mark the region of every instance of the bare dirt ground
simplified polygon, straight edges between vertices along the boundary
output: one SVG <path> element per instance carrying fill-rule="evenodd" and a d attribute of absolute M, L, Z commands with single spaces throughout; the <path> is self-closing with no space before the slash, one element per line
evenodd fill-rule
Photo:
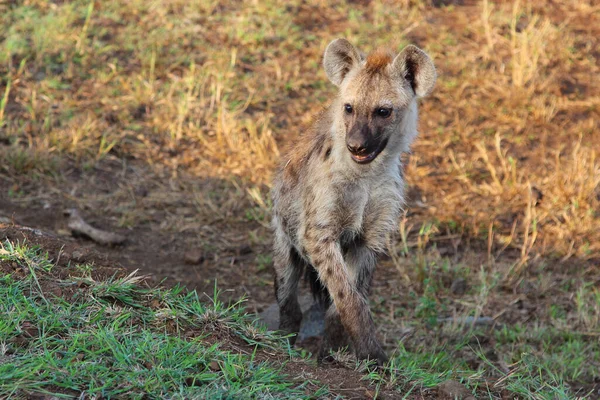
<path fill-rule="evenodd" d="M 63 212 L 71 207 L 79 207 L 87 222 L 99 228 L 124 234 L 128 239 L 122 246 L 102 246 L 87 238 L 77 238 L 76 242 L 84 254 L 93 252 L 104 255 L 113 262 L 130 269 L 139 269 L 141 273 L 151 275 L 158 281 L 165 279 L 167 285 L 179 284 L 212 294 L 216 279 L 219 288 L 226 291 L 224 295 L 232 299 L 247 295 L 251 300 L 250 305 L 259 309 L 271 301 L 273 297 L 269 265 L 256 265 L 257 256 L 268 254 L 269 248 L 265 245 L 253 245 L 249 240 L 249 233 L 258 231 L 263 235 L 267 234 L 266 229 L 258 224 L 244 221 L 244 215 L 237 215 L 238 223 L 227 223 L 215 214 L 213 220 L 204 222 L 199 219 L 194 198 L 178 192 L 177 188 L 166 188 L 151 182 L 144 182 L 136 178 L 134 188 L 128 173 L 120 170 L 111 172 L 108 165 L 104 173 L 81 177 L 71 185 L 66 182 L 61 183 L 60 191 L 50 188 L 35 188 L 38 192 L 32 201 L 21 202 L 8 199 L 0 199 L 0 209 L 5 222 L 13 222 L 20 225 L 42 229 L 70 239 L 72 235 L 67 225 L 68 219 Z M 112 215 L 95 211 L 97 204 L 86 202 L 87 198 L 96 199 L 100 192 L 108 195 L 101 201 L 118 202 L 117 193 L 128 197 L 128 201 L 137 203 L 136 213 L 144 214 L 145 223 L 128 229 L 120 229 L 111 224 Z M 222 190 L 218 181 L 198 182 L 195 190 L 217 191 Z M 171 206 L 157 209 L 143 205 L 146 198 L 150 204 L 155 196 L 166 201 Z M 170 225 L 170 232 L 165 232 L 160 226 Z M 140 170 L 131 167 L 131 175 Z M 172 185 L 180 184 L 171 180 Z"/>
<path fill-rule="evenodd" d="M 9 6 L 3 16 L 2 46 L 0 93 L 4 93 L 0 114 L 0 222 L 44 229 L 69 245 L 67 251 L 78 263 L 92 253 L 169 285 L 177 283 L 212 294 L 216 282 L 227 298 L 247 297 L 248 310 L 259 313 L 274 301 L 271 270 L 268 191 L 273 170 L 290 142 L 334 93 L 319 65 L 324 47 L 334 37 L 345 36 L 366 50 L 413 43 L 426 49 L 434 58 L 440 76 L 434 93 L 421 104 L 420 136 L 406 165 L 409 194 L 407 213 L 375 277 L 370 303 L 388 351 L 405 351 L 405 364 L 430 365 L 437 362 L 419 356 L 447 354 L 475 372 L 492 363 L 489 382 L 504 382 L 530 372 L 521 354 L 533 354 L 542 369 L 558 365 L 558 380 L 580 396 L 599 392 L 600 351 L 596 342 L 600 327 L 600 188 L 599 139 L 600 8 L 593 2 L 387 2 L 336 2 L 334 6 L 302 0 L 288 5 L 215 2 L 197 5 L 176 1 L 154 6 L 30 1 Z M 121 246 L 101 246 L 85 238 L 73 238 L 62 211 L 76 207 L 89 224 L 127 237 Z"/>

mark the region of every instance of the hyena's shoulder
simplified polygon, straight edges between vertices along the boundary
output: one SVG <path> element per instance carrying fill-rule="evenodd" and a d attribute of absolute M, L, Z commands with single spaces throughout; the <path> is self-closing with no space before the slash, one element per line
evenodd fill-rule
<path fill-rule="evenodd" d="M 316 164 L 327 161 L 332 150 L 332 143 L 330 131 L 332 123 L 332 118 L 329 108 L 326 108 L 317 115 L 308 129 L 304 130 L 290 145 L 282 162 L 279 173 L 279 179 L 283 180 L 286 185 L 296 186 L 301 183 L 302 178 L 307 177 L 310 167 Z"/>

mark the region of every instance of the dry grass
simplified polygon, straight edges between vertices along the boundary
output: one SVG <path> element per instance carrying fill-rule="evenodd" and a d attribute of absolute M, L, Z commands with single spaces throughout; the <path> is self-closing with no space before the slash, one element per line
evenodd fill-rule
<path fill-rule="evenodd" d="M 521 251 L 517 272 L 538 256 L 598 258 L 600 247 L 599 189 L 598 134 L 598 83 L 591 78 L 598 70 L 594 22 L 598 20 L 598 6 L 571 1 L 550 9 L 541 2 L 518 2 L 499 4 L 483 1 L 472 6 L 435 9 L 424 3 L 373 2 L 370 6 L 344 5 L 320 13 L 320 3 L 292 4 L 282 8 L 263 2 L 240 4 L 173 1 L 163 2 L 72 2 L 59 5 L 35 1 L 4 14 L 4 43 L 0 57 L 4 96 L 0 109 L 5 145 L 2 150 L 4 169 L 14 173 L 28 171 L 49 172 L 65 157 L 78 165 L 91 166 L 108 156 L 142 159 L 149 164 L 206 177 L 230 179 L 233 175 L 261 185 L 268 184 L 283 143 L 294 137 L 333 92 L 319 67 L 320 53 L 329 39 L 343 35 L 368 49 L 383 44 L 396 46 L 412 41 L 432 52 L 441 76 L 433 97 L 423 103 L 421 135 L 409 165 L 408 178 L 427 198 L 415 221 L 434 221 L 442 235 L 447 229 L 493 241 L 495 248 L 515 247 Z M 398 14 L 386 11 L 393 6 Z"/>
<path fill-rule="evenodd" d="M 238 3 L 170 1 L 164 2 L 73 2 L 58 4 L 30 0 L 20 7 L 8 5 L 2 23 L 6 28 L 0 58 L 3 97 L 0 109 L 3 146 L 0 153 L 6 173 L 55 172 L 65 161 L 88 168 L 107 157 L 136 158 L 153 166 L 203 177 L 230 179 L 235 176 L 260 185 L 268 185 L 282 146 L 297 134 L 333 92 L 318 64 L 324 46 L 332 37 L 345 36 L 368 49 L 384 44 L 396 47 L 412 41 L 432 52 L 441 76 L 434 95 L 423 103 L 420 141 L 416 144 L 408 169 L 409 182 L 423 194 L 423 205 L 412 219 L 412 236 L 422 225 L 433 221 L 438 234 L 465 234 L 492 243 L 496 254 L 508 247 L 521 251 L 514 271 L 521 271 L 535 257 L 598 259 L 600 252 L 600 166 L 598 159 L 598 81 L 590 78 L 598 73 L 597 27 L 599 8 L 592 3 L 568 2 L 548 8 L 541 2 L 492 3 L 486 0 L 472 5 L 437 9 L 420 2 L 373 2 L 370 6 L 341 4 L 323 13 L 319 2 L 279 6 L 262 2 Z"/>
<path fill-rule="evenodd" d="M 501 248 L 507 245 L 521 249 L 518 271 L 531 258 L 540 255 L 576 256 L 582 259 L 597 258 L 599 253 L 599 166 L 594 139 L 598 137 L 597 116 L 598 99 L 584 95 L 595 91 L 597 84 L 581 73 L 583 69 L 598 70 L 597 65 L 589 65 L 590 56 L 578 50 L 578 46 L 587 46 L 589 38 L 576 35 L 580 15 L 576 3 L 563 5 L 560 10 L 543 9 L 535 2 L 523 7 L 518 0 L 511 5 L 492 5 L 483 1 L 478 14 L 455 19 L 454 34 L 464 28 L 467 39 L 441 51 L 437 59 L 441 66 L 442 80 L 435 97 L 442 103 L 429 106 L 436 122 L 427 121 L 425 134 L 415 148 L 409 178 L 427 192 L 429 218 L 433 217 L 444 223 L 450 222 L 484 239 L 491 235 Z M 443 188 L 442 197 L 430 189 L 436 184 Z M 559 15 L 567 15 L 566 20 L 556 24 Z M 435 115 L 435 109 L 441 107 L 443 115 Z M 568 85 L 580 85 L 574 93 Z"/>

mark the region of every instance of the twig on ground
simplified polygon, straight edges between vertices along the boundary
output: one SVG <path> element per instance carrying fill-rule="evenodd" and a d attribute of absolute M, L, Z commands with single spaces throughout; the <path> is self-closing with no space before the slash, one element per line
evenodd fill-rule
<path fill-rule="evenodd" d="M 124 243 L 126 239 L 125 236 L 115 233 L 105 231 L 95 228 L 90 225 L 82 218 L 77 209 L 66 209 L 64 213 L 69 218 L 68 222 L 68 226 L 74 234 L 80 234 L 85 236 L 98 243 L 105 245 L 116 245 Z"/>

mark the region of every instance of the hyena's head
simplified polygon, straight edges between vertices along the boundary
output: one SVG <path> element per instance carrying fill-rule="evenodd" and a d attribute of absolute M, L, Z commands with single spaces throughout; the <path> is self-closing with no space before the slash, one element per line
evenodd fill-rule
<path fill-rule="evenodd" d="M 354 46 L 344 39 L 337 39 L 330 43 L 325 51 L 323 64 L 328 77 L 339 89 L 339 99 L 334 104 L 337 119 L 342 121 L 345 128 L 345 143 L 350 156 L 356 163 L 365 164 L 372 162 L 384 149 L 407 150 L 416 133 L 416 98 L 426 96 L 433 88 L 436 78 L 435 68 L 429 56 L 417 47 L 410 45 L 404 48 L 402 52 L 394 57 L 390 53 L 379 50 L 370 54 L 365 58 Z"/>

